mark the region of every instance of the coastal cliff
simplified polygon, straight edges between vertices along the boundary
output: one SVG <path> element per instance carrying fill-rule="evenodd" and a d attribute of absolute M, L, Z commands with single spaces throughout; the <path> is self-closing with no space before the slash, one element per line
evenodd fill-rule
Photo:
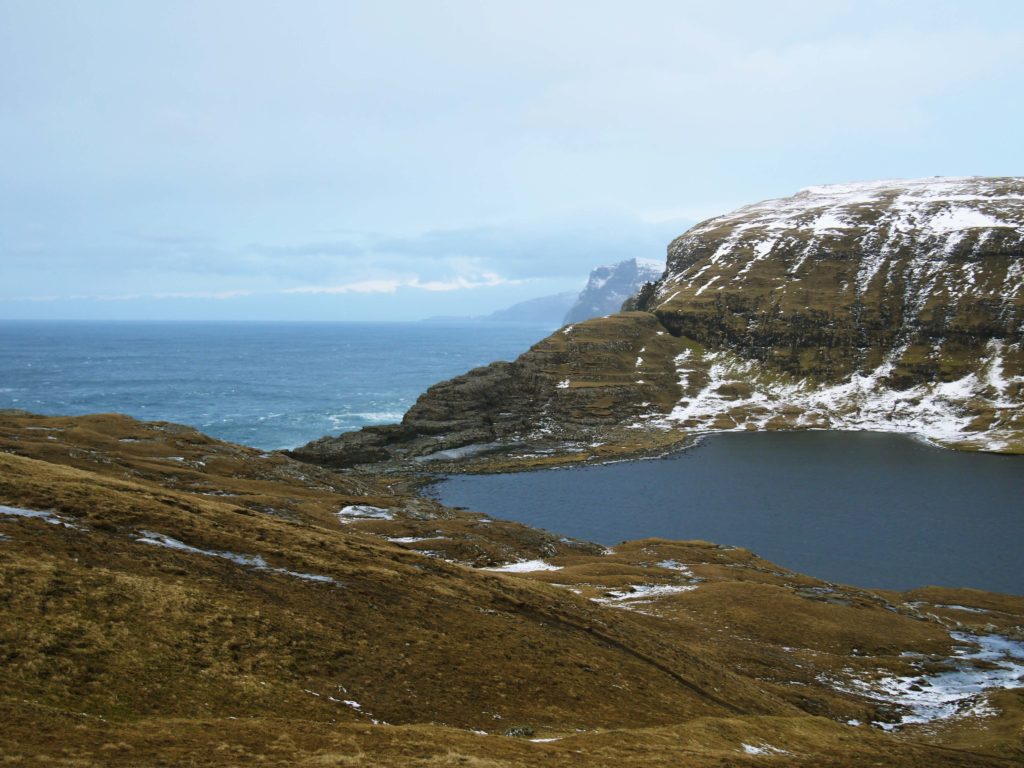
<path fill-rule="evenodd" d="M 538 446 L 584 458 L 660 446 L 711 431 L 778 429 L 860 429 L 914 433 L 949 448 L 1024 453 L 1024 178 L 971 178 L 872 182 L 809 188 L 791 197 L 757 203 L 697 225 L 669 244 L 666 272 L 629 304 L 638 310 L 567 326 L 533 347 L 512 363 L 494 363 L 428 389 L 399 424 L 317 440 L 292 452 L 295 458 L 339 467 L 431 457 L 446 459 L 488 451 L 535 453 Z"/>

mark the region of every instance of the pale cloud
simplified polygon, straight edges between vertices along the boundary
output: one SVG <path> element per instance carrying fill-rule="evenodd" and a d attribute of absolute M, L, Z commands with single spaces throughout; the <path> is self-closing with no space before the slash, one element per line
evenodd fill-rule
<path fill-rule="evenodd" d="M 83 3 L 70 0 L 12 4 L 0 2 L 0 316 L 166 316 L 177 299 L 197 314 L 203 299 L 217 317 L 323 312 L 350 319 L 428 316 L 455 291 L 468 312 L 484 313 L 506 303 L 576 288 L 592 267 L 629 258 L 659 259 L 668 242 L 698 220 L 817 184 L 876 178 L 1023 173 L 1024 86 L 1024 3 L 1001 0 L 734 0 L 727 3 L 585 0 L 482 3 L 474 0 L 252 3 L 247 0 Z"/>
<path fill-rule="evenodd" d="M 732 209 L 735 205 L 724 204 L 716 206 L 690 206 L 678 208 L 670 208 L 641 211 L 639 217 L 641 221 L 652 224 L 660 224 L 671 223 L 686 226 L 720 215 Z"/>
<path fill-rule="evenodd" d="M 325 294 L 329 295 L 354 293 L 359 294 L 393 294 L 401 287 L 410 283 L 407 279 L 392 279 L 382 279 L 366 280 L 327 286 L 305 286 L 286 289 L 282 292 L 288 294 Z"/>
<path fill-rule="evenodd" d="M 138 293 L 87 295 L 83 294 L 61 295 L 41 295 L 7 298 L 8 301 L 47 302 L 72 301 L 126 302 L 133 302 L 143 300 L 164 301 L 186 299 L 221 301 L 252 296 L 254 291 L 242 289 L 235 290 Z"/>
<path fill-rule="evenodd" d="M 195 299 L 221 301 L 239 298 L 253 295 L 253 291 L 240 289 L 221 291 L 198 291 L 164 292 L 145 294 L 126 294 L 110 296 L 98 296 L 94 298 L 101 301 L 134 301 L 148 299 L 161 301 L 165 300 L 188 299 Z"/>
<path fill-rule="evenodd" d="M 446 292 L 522 284 L 524 280 L 509 280 L 491 272 L 474 277 L 457 276 L 451 279 L 437 280 L 423 280 L 418 276 L 363 280 L 333 285 L 317 286 L 305 286 L 286 289 L 280 292 L 287 294 L 395 294 L 399 289 L 404 288 L 433 292 Z"/>
<path fill-rule="evenodd" d="M 486 287 L 493 287 L 512 284 L 521 284 L 523 280 L 509 280 L 495 274 L 484 274 L 475 279 L 470 279 L 463 277 L 459 277 L 449 280 L 416 281 L 409 287 L 435 292 L 445 292 L 461 290 L 467 290 Z"/>

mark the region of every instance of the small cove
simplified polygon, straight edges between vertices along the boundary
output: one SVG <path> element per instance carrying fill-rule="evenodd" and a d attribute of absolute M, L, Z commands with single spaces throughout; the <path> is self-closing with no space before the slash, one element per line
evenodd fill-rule
<path fill-rule="evenodd" d="M 701 539 L 747 548 L 787 568 L 827 580 L 871 588 L 906 589 L 928 585 L 967 587 L 1024 595 L 1024 458 L 947 451 L 901 435 L 858 432 L 794 432 L 710 435 L 694 447 L 662 459 L 513 474 L 446 477 L 432 489 L 441 502 L 608 545 L 635 538 Z"/>

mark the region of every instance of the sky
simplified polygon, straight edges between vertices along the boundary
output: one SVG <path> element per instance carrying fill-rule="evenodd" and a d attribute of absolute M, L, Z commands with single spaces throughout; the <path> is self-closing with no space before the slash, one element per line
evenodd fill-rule
<path fill-rule="evenodd" d="M 484 313 L 525 299 L 581 288 L 592 267 L 629 258 L 663 259 L 668 241 L 702 219 L 817 184 L 942 175 L 1024 175 L 1024 4 L 1015 0 L 692 2 L 569 0 L 446 1 L 176 0 L 0 0 L 0 319 L 397 320 Z"/>

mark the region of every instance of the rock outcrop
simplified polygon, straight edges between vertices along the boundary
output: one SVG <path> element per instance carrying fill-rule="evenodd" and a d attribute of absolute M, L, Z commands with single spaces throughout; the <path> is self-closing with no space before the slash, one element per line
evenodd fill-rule
<path fill-rule="evenodd" d="M 611 265 L 598 267 L 591 272 L 586 286 L 580 293 L 571 309 L 565 314 L 563 325 L 582 322 L 586 320 L 618 312 L 624 304 L 636 295 L 646 283 L 652 283 L 661 277 L 663 270 L 662 265 L 638 260 L 634 258 Z"/>
<path fill-rule="evenodd" d="M 342 466 L 387 459 L 404 459 L 471 445 L 621 442 L 625 435 L 691 434 L 727 430 L 831 428 L 908 432 L 954 448 L 1020 453 L 1024 445 L 1024 178 L 938 178 L 814 187 L 787 198 L 754 204 L 695 226 L 669 245 L 667 271 L 633 303 L 639 310 L 568 326 L 536 345 L 513 363 L 497 363 L 430 388 L 397 426 L 323 439 L 295 451 L 297 458 Z"/>
<path fill-rule="evenodd" d="M 295 458 L 336 467 L 429 457 L 454 458 L 456 448 L 466 455 L 502 446 L 582 439 L 613 428 L 628 417 L 639 418 L 655 404 L 664 411 L 675 403 L 672 361 L 677 345 L 652 313 L 632 311 L 563 328 L 537 344 L 513 362 L 495 362 L 431 387 L 408 411 L 399 425 L 374 426 L 335 437 L 325 437 L 289 452 Z M 642 351 L 652 362 L 650 380 L 637 382 L 635 365 Z"/>
<path fill-rule="evenodd" d="M 685 384 L 680 403 L 666 418 L 686 429 L 733 428 L 853 428 L 915 432 L 941 443 L 959 447 L 1018 451 L 1024 449 L 1024 349 L 1024 178 L 957 178 L 812 187 L 790 198 L 755 204 L 696 226 L 669 245 L 669 270 L 645 304 L 673 334 L 701 346 L 676 360 L 681 383 Z"/>
<path fill-rule="evenodd" d="M 463 322 L 467 321 L 517 323 L 535 323 L 557 327 L 615 313 L 621 310 L 626 303 L 633 310 L 638 301 L 638 295 L 645 286 L 651 287 L 662 275 L 663 265 L 631 259 L 615 264 L 598 267 L 591 271 L 586 286 L 578 293 L 571 291 L 527 300 L 482 316 L 473 317 L 439 316 L 428 318 L 425 322 Z"/>

